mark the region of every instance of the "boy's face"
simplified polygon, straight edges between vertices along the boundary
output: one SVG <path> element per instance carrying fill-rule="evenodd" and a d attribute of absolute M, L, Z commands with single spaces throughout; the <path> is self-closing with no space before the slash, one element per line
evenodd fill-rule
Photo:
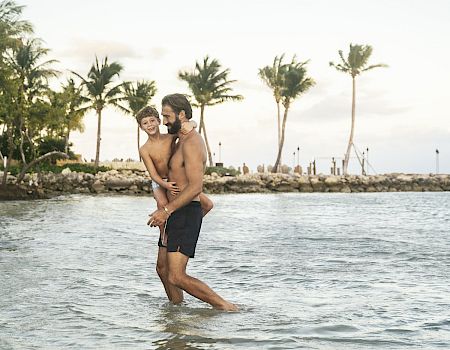
<path fill-rule="evenodd" d="M 157 118 L 153 116 L 149 116 L 142 119 L 140 125 L 141 129 L 145 131 L 147 134 L 152 136 L 157 134 L 158 132 L 159 134 L 159 128 L 160 120 Z"/>

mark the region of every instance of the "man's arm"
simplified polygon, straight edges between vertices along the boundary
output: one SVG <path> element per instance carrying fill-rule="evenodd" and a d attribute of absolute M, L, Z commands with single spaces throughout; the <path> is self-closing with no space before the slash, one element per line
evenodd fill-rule
<path fill-rule="evenodd" d="M 145 151 L 143 147 L 139 148 L 139 152 L 152 180 L 159 184 L 161 187 L 174 193 L 178 193 L 179 189 L 178 188 L 174 182 L 168 182 L 163 180 L 158 173 L 152 159 L 151 158 L 148 152 Z"/>

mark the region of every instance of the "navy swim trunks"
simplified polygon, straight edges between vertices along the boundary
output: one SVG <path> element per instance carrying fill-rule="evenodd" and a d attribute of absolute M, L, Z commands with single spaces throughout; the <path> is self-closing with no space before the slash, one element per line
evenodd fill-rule
<path fill-rule="evenodd" d="M 194 201 L 172 213 L 167 222 L 166 229 L 165 231 L 167 236 L 167 252 L 179 252 L 191 258 L 194 258 L 197 243 L 202 223 L 203 212 L 199 201 Z M 163 247 L 160 236 L 158 244 L 159 247 Z"/>

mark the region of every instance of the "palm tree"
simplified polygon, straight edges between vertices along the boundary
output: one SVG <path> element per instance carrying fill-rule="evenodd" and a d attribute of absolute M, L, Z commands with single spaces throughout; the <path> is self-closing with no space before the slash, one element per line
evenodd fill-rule
<path fill-rule="evenodd" d="M 280 105 L 282 97 L 281 92 L 283 85 L 283 73 L 282 75 L 284 54 L 279 57 L 277 55 L 274 59 L 272 66 L 266 66 L 260 69 L 258 75 L 273 92 L 277 107 L 277 116 L 278 138 L 278 148 L 281 140 L 281 116 Z"/>
<path fill-rule="evenodd" d="M 20 19 L 24 6 L 15 4 L 15 1 L 5 0 L 0 3 L 0 52 L 3 52 L 5 49 L 13 47 L 19 42 L 19 37 L 24 34 L 32 33 L 33 32 L 31 23 Z"/>
<path fill-rule="evenodd" d="M 42 47 L 40 39 L 30 39 L 22 42 L 15 48 L 13 49 L 8 58 L 8 63 L 12 72 L 12 78 L 16 80 L 18 85 L 17 102 L 18 111 L 17 116 L 18 127 L 20 131 L 20 143 L 19 147 L 23 163 L 27 163 L 23 149 L 25 140 L 25 136 L 31 148 L 33 159 L 36 154 L 34 144 L 32 140 L 36 130 L 32 130 L 31 126 L 33 117 L 31 111 L 32 106 L 36 99 L 43 97 L 48 91 L 48 82 L 51 77 L 56 77 L 59 72 L 48 66 L 58 61 L 54 60 L 41 61 L 48 54 L 50 50 Z"/>
<path fill-rule="evenodd" d="M 97 136 L 96 153 L 94 167 L 97 168 L 99 164 L 100 147 L 101 139 L 101 122 L 103 109 L 108 106 L 113 106 L 120 108 L 119 102 L 123 100 L 122 88 L 125 83 L 121 83 L 114 85 L 114 76 L 119 77 L 123 69 L 122 65 L 117 62 L 108 63 L 108 57 L 106 57 L 100 65 L 97 56 L 95 62 L 91 67 L 86 79 L 74 72 L 71 72 L 82 80 L 82 84 L 85 88 L 87 92 L 86 96 L 89 100 L 89 107 L 96 111 L 98 119 Z"/>
<path fill-rule="evenodd" d="M 234 101 L 242 100 L 244 96 L 238 95 L 230 95 L 232 88 L 229 86 L 237 80 L 228 80 L 229 69 L 222 70 L 221 64 L 215 59 L 210 60 L 209 56 L 205 56 L 202 63 L 196 62 L 195 68 L 193 72 L 180 71 L 178 75 L 179 79 L 186 81 L 191 91 L 196 102 L 192 106 L 200 108 L 200 120 L 199 133 L 203 132 L 208 154 L 209 164 L 213 167 L 213 162 L 206 132 L 204 117 L 204 111 L 206 106 L 211 106 L 219 104 L 229 100 Z"/>
<path fill-rule="evenodd" d="M 346 175 L 350 156 L 351 148 L 353 146 L 353 142 L 355 122 L 355 107 L 356 85 L 356 76 L 360 75 L 363 72 L 379 67 L 389 67 L 385 64 L 368 65 L 368 61 L 372 53 L 372 47 L 368 45 L 351 44 L 347 60 L 344 58 L 343 51 L 339 49 L 339 55 L 342 62 L 337 64 L 330 62 L 329 65 L 344 73 L 349 74 L 352 78 L 352 95 L 351 130 L 348 144 L 344 159 L 343 170 L 343 174 Z"/>
<path fill-rule="evenodd" d="M 281 156 L 285 138 L 285 128 L 289 109 L 293 101 L 309 90 L 313 86 L 315 85 L 315 81 L 307 75 L 306 64 L 310 61 L 301 62 L 297 62 L 295 56 L 294 56 L 291 63 L 282 66 L 283 83 L 281 91 L 281 100 L 284 108 L 284 112 L 282 124 L 281 137 L 279 145 L 278 154 L 272 171 L 277 173 L 281 160 Z"/>
<path fill-rule="evenodd" d="M 144 81 L 140 82 L 138 81 L 135 86 L 131 83 L 124 85 L 124 91 L 125 101 L 127 102 L 128 108 L 123 108 L 124 112 L 133 116 L 135 116 L 141 109 L 150 104 L 151 99 L 155 96 L 157 90 L 155 81 Z M 137 145 L 139 151 L 140 145 L 140 127 L 138 124 L 137 129 Z M 140 154 L 139 159 L 141 160 Z"/>
<path fill-rule="evenodd" d="M 83 132 L 84 128 L 83 119 L 89 108 L 84 105 L 89 101 L 83 94 L 82 90 L 82 86 L 76 86 L 75 81 L 70 78 L 64 86 L 63 84 L 63 90 L 62 94 L 65 105 L 63 119 L 63 128 L 65 143 L 65 153 L 68 153 L 70 134 L 71 131 L 78 131 Z"/>
<path fill-rule="evenodd" d="M 24 6 L 17 5 L 14 1 L 7 0 L 0 2 L 0 101 L 0 112 L 1 116 L 0 121 L 2 125 L 2 136 L 6 135 L 7 143 L 6 166 L 3 173 L 2 182 L 3 186 L 7 186 L 6 180 L 8 171 L 16 146 L 14 137 L 18 130 L 17 101 L 18 82 L 13 77 L 13 71 L 9 64 L 9 60 L 6 55 L 13 49 L 17 48 L 21 42 L 20 38 L 22 35 L 32 33 L 32 26 L 28 21 L 24 21 L 20 19 L 22 12 Z M 2 161 L 4 160 L 2 155 Z"/>

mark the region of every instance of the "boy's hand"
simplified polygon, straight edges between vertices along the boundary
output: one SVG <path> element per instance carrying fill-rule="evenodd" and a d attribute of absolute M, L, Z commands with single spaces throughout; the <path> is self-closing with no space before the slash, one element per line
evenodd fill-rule
<path fill-rule="evenodd" d="M 197 123 L 194 121 L 190 121 L 182 124 L 181 133 L 184 135 L 188 134 L 193 129 L 197 127 Z"/>
<path fill-rule="evenodd" d="M 176 182 L 166 182 L 164 187 L 168 192 L 169 190 L 171 194 L 175 196 L 180 192 L 180 190 L 178 186 L 176 186 Z"/>

